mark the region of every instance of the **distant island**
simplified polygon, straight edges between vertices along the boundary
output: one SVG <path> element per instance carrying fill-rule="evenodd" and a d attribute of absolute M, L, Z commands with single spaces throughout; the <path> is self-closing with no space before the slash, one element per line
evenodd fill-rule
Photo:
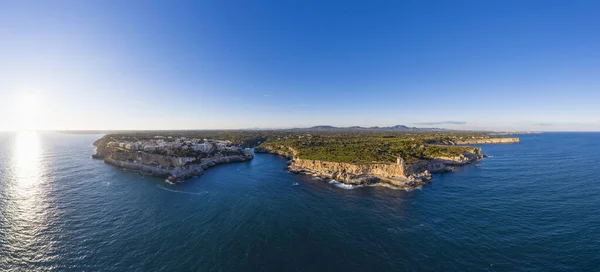
<path fill-rule="evenodd" d="M 519 143 L 519 138 L 507 137 L 486 132 L 454 131 L 435 129 L 418 129 L 401 126 L 381 128 L 335 128 L 328 125 L 302 129 L 272 130 L 172 131 L 144 131 L 115 133 L 106 135 L 94 143 L 97 149 L 93 157 L 115 166 L 156 176 L 165 177 L 168 182 L 179 182 L 192 177 L 201 175 L 207 168 L 223 163 L 246 161 L 253 159 L 251 148 L 257 153 L 268 153 L 284 156 L 289 160 L 287 169 L 292 173 L 310 174 L 317 177 L 355 185 L 383 185 L 396 188 L 412 188 L 422 186 L 431 180 L 431 174 L 452 171 L 457 167 L 472 163 L 485 157 L 480 148 L 472 145 L 485 144 L 504 144 Z"/>

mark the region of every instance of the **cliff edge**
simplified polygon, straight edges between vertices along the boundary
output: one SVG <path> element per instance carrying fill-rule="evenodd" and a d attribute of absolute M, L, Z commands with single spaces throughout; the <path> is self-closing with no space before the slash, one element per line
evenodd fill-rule
<path fill-rule="evenodd" d="M 481 153 L 481 149 L 477 147 L 473 147 L 472 151 L 466 151 L 459 156 L 453 157 L 441 157 L 430 160 L 420 160 L 407 165 L 402 158 L 398 157 L 395 163 L 371 163 L 369 164 L 337 162 L 304 159 L 300 158 L 295 150 L 288 147 L 286 152 L 281 147 L 274 149 L 266 147 L 255 148 L 255 153 L 270 153 L 284 156 L 289 159 L 287 170 L 293 173 L 301 173 L 312 174 L 324 178 L 332 179 L 338 181 L 348 184 L 357 185 L 373 185 L 379 183 L 398 188 L 410 188 L 421 187 L 431 180 L 431 173 L 435 173 L 453 171 L 455 166 L 460 166 L 469 164 L 484 157 Z"/>
<path fill-rule="evenodd" d="M 228 152 L 228 154 L 224 154 L 217 152 L 213 149 L 201 156 L 179 156 L 164 154 L 157 154 L 141 151 L 136 151 L 109 144 L 110 142 L 102 139 L 95 142 L 96 152 L 91 158 L 101 159 L 108 164 L 128 170 L 136 171 L 141 173 L 159 177 L 164 177 L 170 182 L 179 182 L 192 177 L 202 175 L 205 170 L 218 164 L 247 161 L 253 159 L 252 153 L 246 152 Z"/>

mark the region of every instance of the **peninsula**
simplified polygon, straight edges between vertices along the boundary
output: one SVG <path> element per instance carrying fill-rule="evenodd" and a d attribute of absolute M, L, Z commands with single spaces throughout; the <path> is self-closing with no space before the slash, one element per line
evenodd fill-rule
<path fill-rule="evenodd" d="M 204 131 L 140 132 L 109 134 L 94 143 L 97 148 L 94 158 L 102 159 L 108 164 L 157 176 L 166 177 L 169 182 L 176 182 L 202 174 L 204 170 L 216 164 L 251 160 L 253 156 L 251 148 L 257 153 L 268 153 L 284 156 L 289 160 L 287 169 L 292 173 L 309 174 L 322 178 L 355 185 L 382 185 L 398 188 L 408 188 L 421 187 L 433 179 L 431 174 L 452 171 L 457 167 L 470 164 L 485 157 L 480 147 L 471 145 L 488 144 L 510 144 L 519 142 L 519 138 L 492 135 L 486 132 L 453 131 L 409 129 L 397 131 L 397 125 L 396 130 L 384 129 L 316 129 Z"/>
<path fill-rule="evenodd" d="M 190 177 L 202 175 L 205 169 L 218 164 L 251 160 L 253 156 L 249 149 L 244 149 L 234 145 L 230 141 L 167 136 L 156 135 L 152 137 L 142 135 L 110 134 L 95 142 L 96 152 L 92 158 L 103 159 L 105 163 L 126 169 L 166 178 L 168 182 L 179 182 Z"/>

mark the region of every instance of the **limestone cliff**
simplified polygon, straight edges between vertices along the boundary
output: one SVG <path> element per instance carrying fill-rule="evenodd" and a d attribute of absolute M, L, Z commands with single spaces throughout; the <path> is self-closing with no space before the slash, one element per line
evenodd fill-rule
<path fill-rule="evenodd" d="M 252 153 L 246 153 L 238 155 L 226 156 L 216 155 L 212 157 L 199 159 L 190 157 L 183 157 L 154 154 L 138 151 L 130 151 L 117 148 L 109 147 L 99 144 L 96 150 L 96 154 L 92 155 L 93 158 L 104 160 L 105 163 L 130 170 L 138 171 L 147 174 L 160 177 L 164 177 L 171 182 L 181 181 L 190 177 L 202 175 L 205 169 L 222 163 L 239 162 L 253 159 Z"/>
<path fill-rule="evenodd" d="M 349 184 L 359 184 L 368 185 L 378 183 L 385 183 L 392 186 L 402 188 L 412 188 L 421 186 L 430 181 L 432 172 L 442 172 L 454 170 L 454 167 L 471 163 L 484 157 L 481 153 L 481 149 L 476 147 L 471 151 L 467 151 L 459 156 L 453 157 L 441 157 L 430 160 L 422 160 L 409 164 L 405 164 L 403 160 L 399 158 L 396 163 L 383 163 L 361 164 L 322 161 L 316 160 L 308 160 L 299 158 L 294 150 L 290 148 L 283 148 L 271 149 L 263 147 L 254 151 L 258 153 L 270 153 L 282 155 L 290 159 L 288 169 L 292 173 L 310 173 L 324 178 L 328 178 Z"/>
<path fill-rule="evenodd" d="M 508 144 L 519 143 L 520 139 L 519 138 L 509 137 L 492 137 L 490 138 L 479 138 L 458 140 L 454 143 L 459 145 L 468 144 Z"/>
<path fill-rule="evenodd" d="M 296 158 L 292 158 L 288 171 L 296 173 L 306 172 L 318 175 L 318 176 L 332 179 L 349 184 L 363 184 L 386 183 L 398 187 L 413 187 L 421 185 L 428 181 L 431 178 L 427 171 L 419 174 L 412 173 L 407 175 L 407 171 L 403 163 L 397 164 L 357 164 L 334 162 L 327 162 L 315 160 L 307 160 Z"/>

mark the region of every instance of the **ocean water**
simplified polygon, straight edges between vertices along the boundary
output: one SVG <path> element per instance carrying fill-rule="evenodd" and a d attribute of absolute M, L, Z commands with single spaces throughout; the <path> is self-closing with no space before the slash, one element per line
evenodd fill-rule
<path fill-rule="evenodd" d="M 600 133 L 552 133 L 522 136 L 520 145 L 485 145 L 482 150 L 493 157 L 450 173 L 435 175 L 431 184 L 421 189 L 408 191 L 378 187 L 348 188 L 307 176 L 290 174 L 285 171 L 286 161 L 280 157 L 259 153 L 253 161 L 216 166 L 202 176 L 179 185 L 170 185 L 158 178 L 146 177 L 112 167 L 90 157 L 94 150 L 91 143 L 101 135 L 82 135 L 19 133 L 0 134 L 0 271 L 519 271 L 600 271 Z"/>

